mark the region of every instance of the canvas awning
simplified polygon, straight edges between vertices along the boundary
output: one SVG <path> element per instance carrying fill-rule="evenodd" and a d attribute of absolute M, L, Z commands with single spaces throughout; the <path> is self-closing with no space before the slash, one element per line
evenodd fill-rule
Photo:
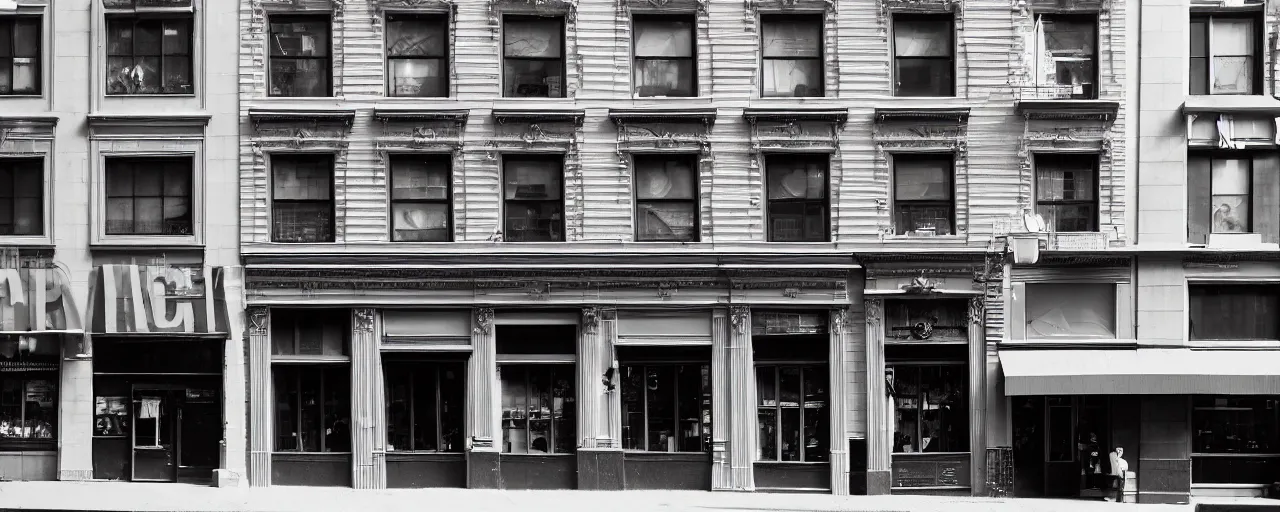
<path fill-rule="evenodd" d="M 228 315 L 225 298 L 225 271 L 224 267 L 119 265 L 104 265 L 95 269 L 91 289 L 90 331 L 96 335 L 127 335 L 146 334 L 216 336 L 225 336 L 228 332 Z"/>
<path fill-rule="evenodd" d="M 41 333 L 68 333 L 79 334 L 84 332 L 80 311 L 75 305 L 68 277 L 60 267 L 46 268 L 0 268 L 0 335 L 29 335 Z"/>
<path fill-rule="evenodd" d="M 1240 394 L 1280 394 L 1280 352 L 1269 351 L 1164 349 L 1141 349 L 1137 350 L 999 350 L 999 356 L 1004 378 L 1005 396 L 1037 395 Z"/>

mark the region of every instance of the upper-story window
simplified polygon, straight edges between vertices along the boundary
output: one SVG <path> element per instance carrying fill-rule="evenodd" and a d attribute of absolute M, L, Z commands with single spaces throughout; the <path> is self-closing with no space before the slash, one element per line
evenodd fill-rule
<path fill-rule="evenodd" d="M 386 26 L 387 37 L 386 45 L 388 83 L 388 94 L 392 96 L 413 97 L 447 97 L 449 93 L 449 58 L 448 19 L 447 15 L 388 15 Z"/>
<path fill-rule="evenodd" d="M 450 186 L 451 168 L 448 155 L 396 155 L 391 158 L 391 228 L 393 241 L 431 242 L 451 242 L 451 219 Z"/>
<path fill-rule="evenodd" d="M 777 154 L 766 157 L 766 171 L 768 238 L 770 242 L 824 242 L 829 240 L 828 191 L 828 177 L 829 157 L 825 155 L 805 155 Z"/>
<path fill-rule="evenodd" d="M 114 95 L 194 94 L 192 16 L 187 15 L 158 17 L 127 15 L 112 15 L 107 18 L 107 45 L 106 94 Z"/>
<path fill-rule="evenodd" d="M 328 15 L 291 15 L 287 16 L 272 16 L 269 21 L 269 96 L 296 97 L 327 97 L 332 95 L 332 72 L 330 22 Z"/>
<path fill-rule="evenodd" d="M 1260 51 L 1262 47 L 1260 24 L 1256 15 L 1195 15 L 1190 20 L 1190 69 L 1189 90 L 1192 95 L 1222 94 L 1239 94 L 1243 95 L 1260 94 L 1262 78 Z"/>
<path fill-rule="evenodd" d="M 44 178 L 42 160 L 38 158 L 18 158 L 14 159 L 0 159 L 0 236 L 35 236 L 44 234 L 44 218 L 43 214 Z"/>
<path fill-rule="evenodd" d="M 1097 97 L 1098 72 L 1097 61 L 1097 18 L 1093 15 L 1046 14 L 1038 18 L 1036 45 L 1041 46 L 1036 53 L 1032 63 L 1037 85 L 1058 88 L 1069 92 L 1066 97 L 1082 99 L 1092 99 Z"/>
<path fill-rule="evenodd" d="M 505 16 L 503 22 L 503 97 L 527 97 L 560 98 L 565 96 L 564 18 L 560 17 L 530 16 Z"/>
<path fill-rule="evenodd" d="M 1059 232 L 1085 232 L 1096 231 L 1098 227 L 1097 194 L 1098 156 L 1094 154 L 1081 155 L 1067 154 L 1040 154 L 1035 157 L 1036 189 L 1036 212 L 1044 218 L 1049 228 Z"/>
<path fill-rule="evenodd" d="M 272 241 L 300 243 L 317 242 L 333 242 L 335 238 L 334 218 L 335 214 L 333 171 L 334 161 L 332 155 L 290 154 L 277 154 L 271 156 L 272 176 Z"/>
<path fill-rule="evenodd" d="M 895 233 L 899 235 L 927 236 L 950 235 L 954 233 L 955 206 L 953 181 L 954 167 L 953 155 L 947 154 L 940 155 L 926 154 L 916 155 L 898 154 L 893 156 L 893 208 Z"/>
<path fill-rule="evenodd" d="M 696 65 L 696 53 L 694 31 L 694 20 L 691 16 L 673 15 L 636 16 L 633 20 L 634 56 L 633 70 L 636 95 L 642 97 L 691 97 L 697 95 Z"/>
<path fill-rule="evenodd" d="M 1028 283 L 1026 287 L 1025 300 L 1026 337 L 1030 339 L 1039 339 L 1059 337 L 1076 338 L 1116 338 L 1116 285 L 1112 283 Z"/>
<path fill-rule="evenodd" d="M 1243 285 L 1199 284 L 1188 285 L 1189 303 L 1189 334 L 1191 340 L 1280 340 L 1280 294 L 1274 285 Z"/>
<path fill-rule="evenodd" d="M 761 42 L 762 48 L 762 95 L 766 97 L 823 97 L 823 21 L 821 15 L 798 16 L 770 15 L 762 17 L 763 34 Z"/>
<path fill-rule="evenodd" d="M 953 96 L 955 78 L 953 17 L 949 15 L 894 15 L 893 20 L 894 96 L 916 96 L 939 97 Z"/>
<path fill-rule="evenodd" d="M 635 155 L 634 162 L 636 178 L 636 241 L 672 241 L 691 242 L 698 241 L 697 156 Z"/>
<path fill-rule="evenodd" d="M 0 95 L 36 95 L 41 93 L 41 18 L 34 16 L 0 16 Z"/>
<path fill-rule="evenodd" d="M 173 235 L 184 236 L 193 234 L 192 167 L 192 158 L 107 158 L 105 167 L 106 199 L 106 235 Z"/>
<path fill-rule="evenodd" d="M 504 240 L 512 242 L 555 242 L 564 241 L 563 156 L 522 155 L 503 158 L 503 180 L 505 217 Z"/>

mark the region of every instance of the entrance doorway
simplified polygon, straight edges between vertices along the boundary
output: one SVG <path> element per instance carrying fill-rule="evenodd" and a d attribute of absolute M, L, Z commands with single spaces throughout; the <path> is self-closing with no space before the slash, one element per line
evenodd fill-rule
<path fill-rule="evenodd" d="M 1103 498 L 1110 483 L 1110 467 L 1108 454 L 1113 448 L 1108 396 L 1021 396 L 1012 398 L 1013 451 L 1015 470 L 1014 494 L 1019 497 L 1062 497 Z"/>
<path fill-rule="evenodd" d="M 134 385 L 132 391 L 131 417 L 134 427 L 131 432 L 131 480 L 147 482 L 208 482 L 212 477 L 212 470 L 218 466 L 218 452 L 221 435 L 220 408 L 214 392 L 171 385 Z"/>

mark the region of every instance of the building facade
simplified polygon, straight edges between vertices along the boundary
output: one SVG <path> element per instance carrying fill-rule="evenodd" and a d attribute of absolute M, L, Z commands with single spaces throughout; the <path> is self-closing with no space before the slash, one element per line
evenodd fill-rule
<path fill-rule="evenodd" d="M 199 0 L 10 0 L 0 2 L 0 478 L 8 480 L 115 480 L 237 483 L 245 474 L 245 392 L 236 211 L 238 154 L 237 87 L 233 73 L 237 51 L 205 44 L 236 37 L 235 5 Z"/>

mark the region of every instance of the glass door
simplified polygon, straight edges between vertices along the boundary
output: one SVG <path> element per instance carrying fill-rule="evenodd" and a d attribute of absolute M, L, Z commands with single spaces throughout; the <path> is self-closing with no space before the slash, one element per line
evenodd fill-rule
<path fill-rule="evenodd" d="M 176 481 L 176 426 L 177 422 L 176 392 L 170 389 L 134 386 L 132 391 L 133 411 L 133 428 L 131 433 L 132 469 L 131 480 L 136 481 L 167 482 Z"/>

